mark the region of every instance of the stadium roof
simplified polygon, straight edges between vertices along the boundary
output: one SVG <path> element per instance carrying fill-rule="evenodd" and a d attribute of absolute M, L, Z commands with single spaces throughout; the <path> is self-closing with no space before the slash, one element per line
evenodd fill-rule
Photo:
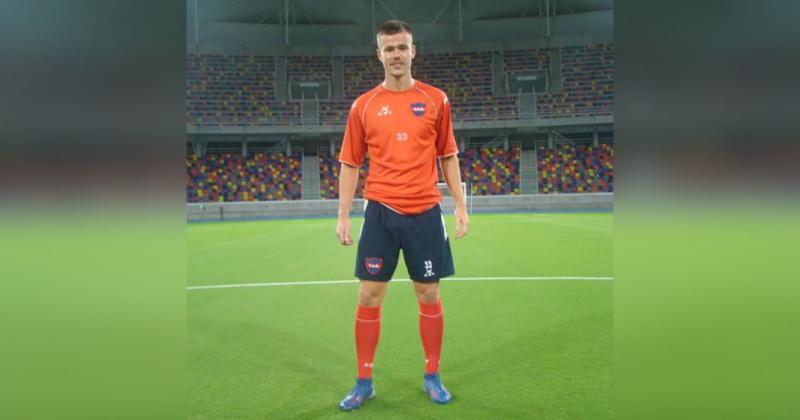
<path fill-rule="evenodd" d="M 574 14 L 613 10 L 613 0 L 514 0 L 492 1 L 461 0 L 289 0 L 187 0 L 189 9 L 197 8 L 200 23 L 283 24 L 288 6 L 290 25 L 372 25 L 372 8 L 374 8 L 376 24 L 394 17 L 406 20 L 412 23 L 457 23 L 459 16 L 458 8 L 460 3 L 462 20 L 466 22 L 519 18 L 545 17 L 548 2 L 555 15 Z M 191 12 L 189 25 L 194 24 Z"/>

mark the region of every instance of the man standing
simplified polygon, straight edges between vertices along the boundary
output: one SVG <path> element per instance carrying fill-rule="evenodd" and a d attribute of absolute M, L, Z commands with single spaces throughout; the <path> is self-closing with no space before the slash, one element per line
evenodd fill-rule
<path fill-rule="evenodd" d="M 364 192 L 367 203 L 364 222 L 359 239 L 355 274 L 360 280 L 359 300 L 355 320 L 355 336 L 358 367 L 356 386 L 340 403 L 340 408 L 347 411 L 357 408 L 375 395 L 372 380 L 373 361 L 379 338 L 381 305 L 397 264 L 401 248 L 419 303 L 419 328 L 426 360 L 423 388 L 433 402 L 444 404 L 451 400 L 451 395 L 441 383 L 439 369 L 443 332 L 443 315 L 438 279 L 455 274 L 451 251 L 440 205 L 441 195 L 436 186 L 438 180 L 436 162 L 438 158 L 448 187 L 455 201 L 456 239 L 467 235 L 469 221 L 462 189 L 456 144 L 452 129 L 450 102 L 443 91 L 411 78 L 411 65 L 416 53 L 410 26 L 401 20 L 390 20 L 379 26 L 377 34 L 377 55 L 385 70 L 385 79 L 381 84 L 359 97 L 350 110 L 340 156 L 340 197 L 337 236 L 341 245 L 352 245 L 350 211 L 358 180 L 358 170 L 366 153 L 370 156 L 370 169 Z"/>

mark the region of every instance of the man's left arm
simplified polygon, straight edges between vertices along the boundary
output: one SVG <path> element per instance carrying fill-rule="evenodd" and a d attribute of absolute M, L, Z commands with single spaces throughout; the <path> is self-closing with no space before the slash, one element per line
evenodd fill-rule
<path fill-rule="evenodd" d="M 461 187 L 462 182 L 458 158 L 456 154 L 441 158 L 440 162 L 445 180 L 451 195 L 454 199 L 456 206 L 454 214 L 456 222 L 456 233 L 455 238 L 459 239 L 467 235 L 469 224 L 469 219 L 466 206 L 466 198 Z"/>

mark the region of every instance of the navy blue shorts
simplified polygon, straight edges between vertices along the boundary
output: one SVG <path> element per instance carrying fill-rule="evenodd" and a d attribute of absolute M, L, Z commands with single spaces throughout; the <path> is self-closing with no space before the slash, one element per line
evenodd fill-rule
<path fill-rule="evenodd" d="M 441 278 L 454 275 L 454 268 L 451 249 L 445 227 L 444 217 L 439 204 L 427 211 L 416 215 L 402 215 L 376 202 L 369 201 L 365 213 L 364 223 L 359 237 L 355 274 L 358 279 L 384 281 L 388 281 L 392 278 L 399 259 L 399 251 L 403 249 L 403 257 L 411 279 L 420 282 L 434 282 Z"/>

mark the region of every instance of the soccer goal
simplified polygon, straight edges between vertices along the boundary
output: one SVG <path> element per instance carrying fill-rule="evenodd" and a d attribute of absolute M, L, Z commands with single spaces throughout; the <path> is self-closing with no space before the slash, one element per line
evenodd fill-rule
<path fill-rule="evenodd" d="M 444 211 L 448 212 L 452 212 L 455 208 L 455 204 L 452 195 L 451 195 L 446 183 L 441 182 L 436 184 L 442 196 L 442 207 Z M 472 195 L 470 190 L 468 187 L 466 182 L 461 182 L 461 187 L 463 196 L 465 197 L 467 208 L 468 213 L 472 215 Z"/>

